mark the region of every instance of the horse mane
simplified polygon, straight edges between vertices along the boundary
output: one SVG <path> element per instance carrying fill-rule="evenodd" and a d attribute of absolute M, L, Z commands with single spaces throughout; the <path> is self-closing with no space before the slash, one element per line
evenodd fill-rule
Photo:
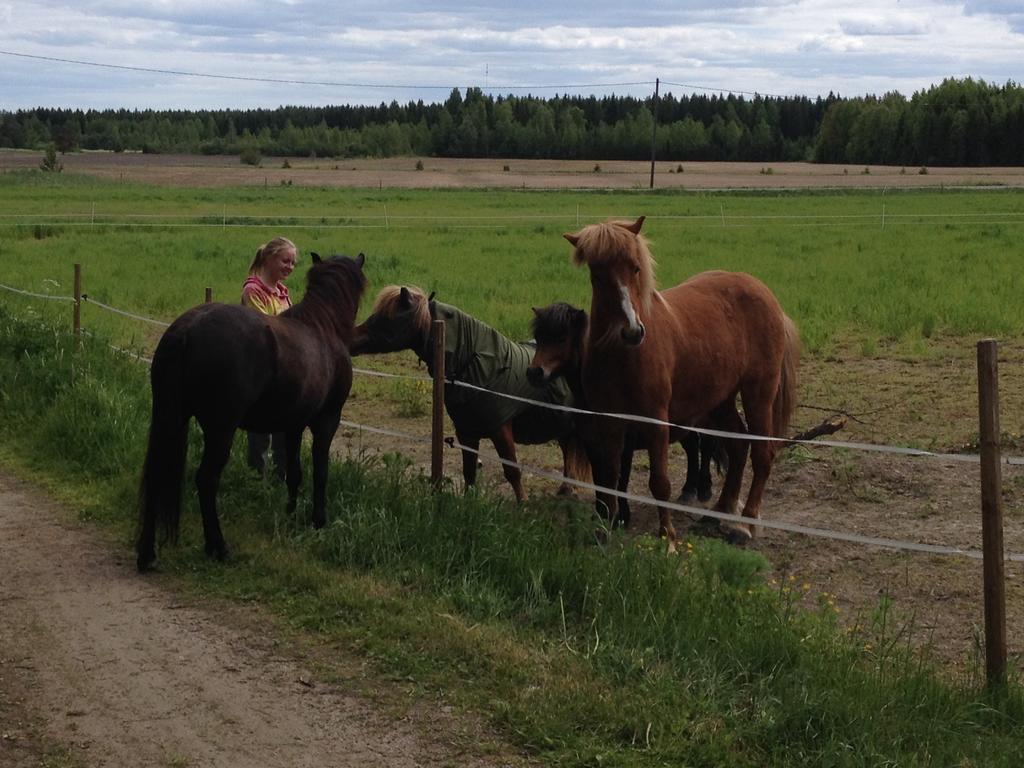
<path fill-rule="evenodd" d="M 336 329 L 346 344 L 351 342 L 355 318 L 362 295 L 367 285 L 366 278 L 356 261 L 348 257 L 334 256 L 313 265 L 306 274 L 307 287 L 303 299 L 285 312 L 289 316 L 314 325 L 328 326 Z"/>
<path fill-rule="evenodd" d="M 373 314 L 391 318 L 398 312 L 403 286 L 410 294 L 415 310 L 413 321 L 415 329 L 426 336 L 430 334 L 432 322 L 428 299 L 425 291 L 415 286 L 388 285 L 381 289 L 374 302 L 371 312 Z"/>
<path fill-rule="evenodd" d="M 531 325 L 532 334 L 535 338 L 548 339 L 566 334 L 571 330 L 574 313 L 581 310 L 565 302 L 558 302 L 536 310 Z"/>
<path fill-rule="evenodd" d="M 572 258 L 575 266 L 611 263 L 635 255 L 640 271 L 640 287 L 645 310 L 649 310 L 649 304 L 652 296 L 657 295 L 655 276 L 656 263 L 650 251 L 648 242 L 645 236 L 639 233 L 635 234 L 626 227 L 626 222 L 609 221 L 586 226 L 575 235 L 575 246 Z"/>

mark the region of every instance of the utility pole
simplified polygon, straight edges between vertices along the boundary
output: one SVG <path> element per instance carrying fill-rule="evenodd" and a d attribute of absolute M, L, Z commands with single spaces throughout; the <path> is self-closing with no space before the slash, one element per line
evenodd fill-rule
<path fill-rule="evenodd" d="M 660 78 L 656 78 L 656 83 L 655 90 L 652 102 L 652 115 L 653 117 L 652 124 L 651 155 L 650 188 L 654 189 L 655 162 L 656 156 L 656 140 L 657 118 L 657 111 L 659 100 L 659 92 Z"/>

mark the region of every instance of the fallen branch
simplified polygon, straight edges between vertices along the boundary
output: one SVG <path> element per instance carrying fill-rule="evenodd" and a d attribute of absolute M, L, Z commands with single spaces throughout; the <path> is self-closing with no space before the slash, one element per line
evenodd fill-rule
<path fill-rule="evenodd" d="M 791 439 L 795 441 L 809 441 L 821 436 L 830 435 L 845 427 L 847 420 L 845 416 L 838 415 L 834 415 L 827 418 L 816 426 L 802 432 L 795 434 Z"/>

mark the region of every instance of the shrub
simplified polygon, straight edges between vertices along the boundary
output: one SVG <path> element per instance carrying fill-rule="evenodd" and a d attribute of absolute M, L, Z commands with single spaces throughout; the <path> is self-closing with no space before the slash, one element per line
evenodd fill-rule
<path fill-rule="evenodd" d="M 415 170 L 420 171 L 424 170 L 424 165 L 421 159 L 418 159 L 415 166 Z"/>
<path fill-rule="evenodd" d="M 58 173 L 63 171 L 63 164 L 57 160 L 55 145 L 51 143 L 46 149 L 45 154 L 39 166 L 42 171 Z"/>
<path fill-rule="evenodd" d="M 259 167 L 262 162 L 262 157 L 259 149 L 253 146 L 246 146 L 241 151 L 239 157 L 241 163 Z"/>

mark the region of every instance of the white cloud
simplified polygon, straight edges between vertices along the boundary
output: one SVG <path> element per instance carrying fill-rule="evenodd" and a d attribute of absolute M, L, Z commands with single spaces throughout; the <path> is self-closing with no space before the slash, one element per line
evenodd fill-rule
<path fill-rule="evenodd" d="M 376 87 L 293 85 L 194 78 L 1 56 L 0 64 L 8 74 L 0 108 L 33 106 L 220 107 L 276 106 L 283 103 L 342 103 L 444 99 L 452 87 L 480 86 L 506 92 L 522 87 L 584 85 L 583 92 L 649 94 L 654 79 L 724 90 L 807 95 L 912 92 L 951 76 L 971 76 L 999 82 L 1019 78 L 1020 53 L 1024 48 L 1022 0 L 864 0 L 853 7 L 845 0 L 654 0 L 632 8 L 601 0 L 557 4 L 524 0 L 516 4 L 462 4 L 450 0 L 395 2 L 262 1 L 154 0 L 37 0 L 0 5 L 0 50 L 44 57 L 227 76 L 371 85 Z"/>

